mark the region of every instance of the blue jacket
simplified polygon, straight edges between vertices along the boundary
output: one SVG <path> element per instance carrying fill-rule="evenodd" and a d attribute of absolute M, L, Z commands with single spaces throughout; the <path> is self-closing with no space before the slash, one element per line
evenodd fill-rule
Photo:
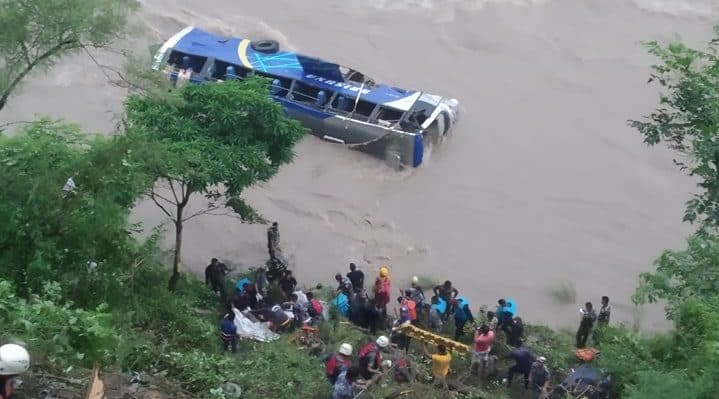
<path fill-rule="evenodd" d="M 230 320 L 226 318 L 223 318 L 220 324 L 220 327 L 222 335 L 228 337 L 236 336 L 237 330 L 236 326 L 233 321 Z"/>
<path fill-rule="evenodd" d="M 457 305 L 454 310 L 454 316 L 455 320 L 460 321 L 465 321 L 469 320 L 473 321 L 474 319 L 469 306 L 469 302 L 463 297 L 457 297 Z"/>

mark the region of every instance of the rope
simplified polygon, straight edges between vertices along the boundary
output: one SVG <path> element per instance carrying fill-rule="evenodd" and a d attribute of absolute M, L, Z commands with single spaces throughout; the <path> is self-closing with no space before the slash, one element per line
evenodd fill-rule
<path fill-rule="evenodd" d="M 383 135 L 364 142 L 351 144 L 345 144 L 347 147 L 352 148 L 363 146 L 365 146 L 373 143 L 379 141 L 392 134 L 392 132 L 389 132 Z"/>

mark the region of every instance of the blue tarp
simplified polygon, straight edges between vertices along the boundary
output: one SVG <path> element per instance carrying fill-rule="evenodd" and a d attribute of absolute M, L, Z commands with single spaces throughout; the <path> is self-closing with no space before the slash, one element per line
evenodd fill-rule
<path fill-rule="evenodd" d="M 506 314 L 506 317 L 512 317 L 517 316 L 517 306 L 515 301 L 511 298 L 505 298 L 506 306 L 503 307 L 497 306 L 497 317 L 502 321 Z"/>
<path fill-rule="evenodd" d="M 245 286 L 246 285 L 251 284 L 251 282 L 247 277 L 243 278 L 237 282 L 235 287 L 237 291 L 243 291 Z"/>
<path fill-rule="evenodd" d="M 505 306 L 505 310 L 509 312 L 514 316 L 518 315 L 517 314 L 517 306 L 515 301 L 511 298 L 505 298 L 506 303 L 507 301 L 507 306 Z"/>
<path fill-rule="evenodd" d="M 343 293 L 340 293 L 332 302 L 332 303 L 338 310 L 342 316 L 346 317 L 348 313 L 349 308 L 349 304 L 347 296 Z"/>
<path fill-rule="evenodd" d="M 465 304 L 468 305 L 469 305 L 469 301 L 464 297 L 462 296 L 458 296 L 456 299 L 458 303 L 457 306 L 458 308 L 462 308 Z"/>
<path fill-rule="evenodd" d="M 434 306 L 440 314 L 444 314 L 446 312 L 447 306 L 447 302 L 441 298 L 439 297 L 437 297 L 439 303 L 431 305 Z"/>

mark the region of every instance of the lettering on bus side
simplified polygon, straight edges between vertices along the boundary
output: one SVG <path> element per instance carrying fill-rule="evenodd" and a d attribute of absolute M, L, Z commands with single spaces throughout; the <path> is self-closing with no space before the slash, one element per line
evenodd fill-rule
<path fill-rule="evenodd" d="M 358 92 L 361 88 L 342 82 L 338 82 L 334 80 L 328 79 L 313 74 L 309 74 L 304 76 L 309 79 L 311 79 L 330 85 L 348 90 L 354 92 Z M 367 94 L 371 91 L 368 89 L 362 89 L 362 95 Z"/>

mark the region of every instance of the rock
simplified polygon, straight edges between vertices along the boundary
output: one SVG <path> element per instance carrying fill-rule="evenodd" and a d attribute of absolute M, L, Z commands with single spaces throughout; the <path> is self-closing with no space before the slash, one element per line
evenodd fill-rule
<path fill-rule="evenodd" d="M 231 382 L 227 382 L 222 385 L 222 390 L 225 396 L 232 399 L 240 398 L 242 393 L 242 388 L 237 384 Z"/>

